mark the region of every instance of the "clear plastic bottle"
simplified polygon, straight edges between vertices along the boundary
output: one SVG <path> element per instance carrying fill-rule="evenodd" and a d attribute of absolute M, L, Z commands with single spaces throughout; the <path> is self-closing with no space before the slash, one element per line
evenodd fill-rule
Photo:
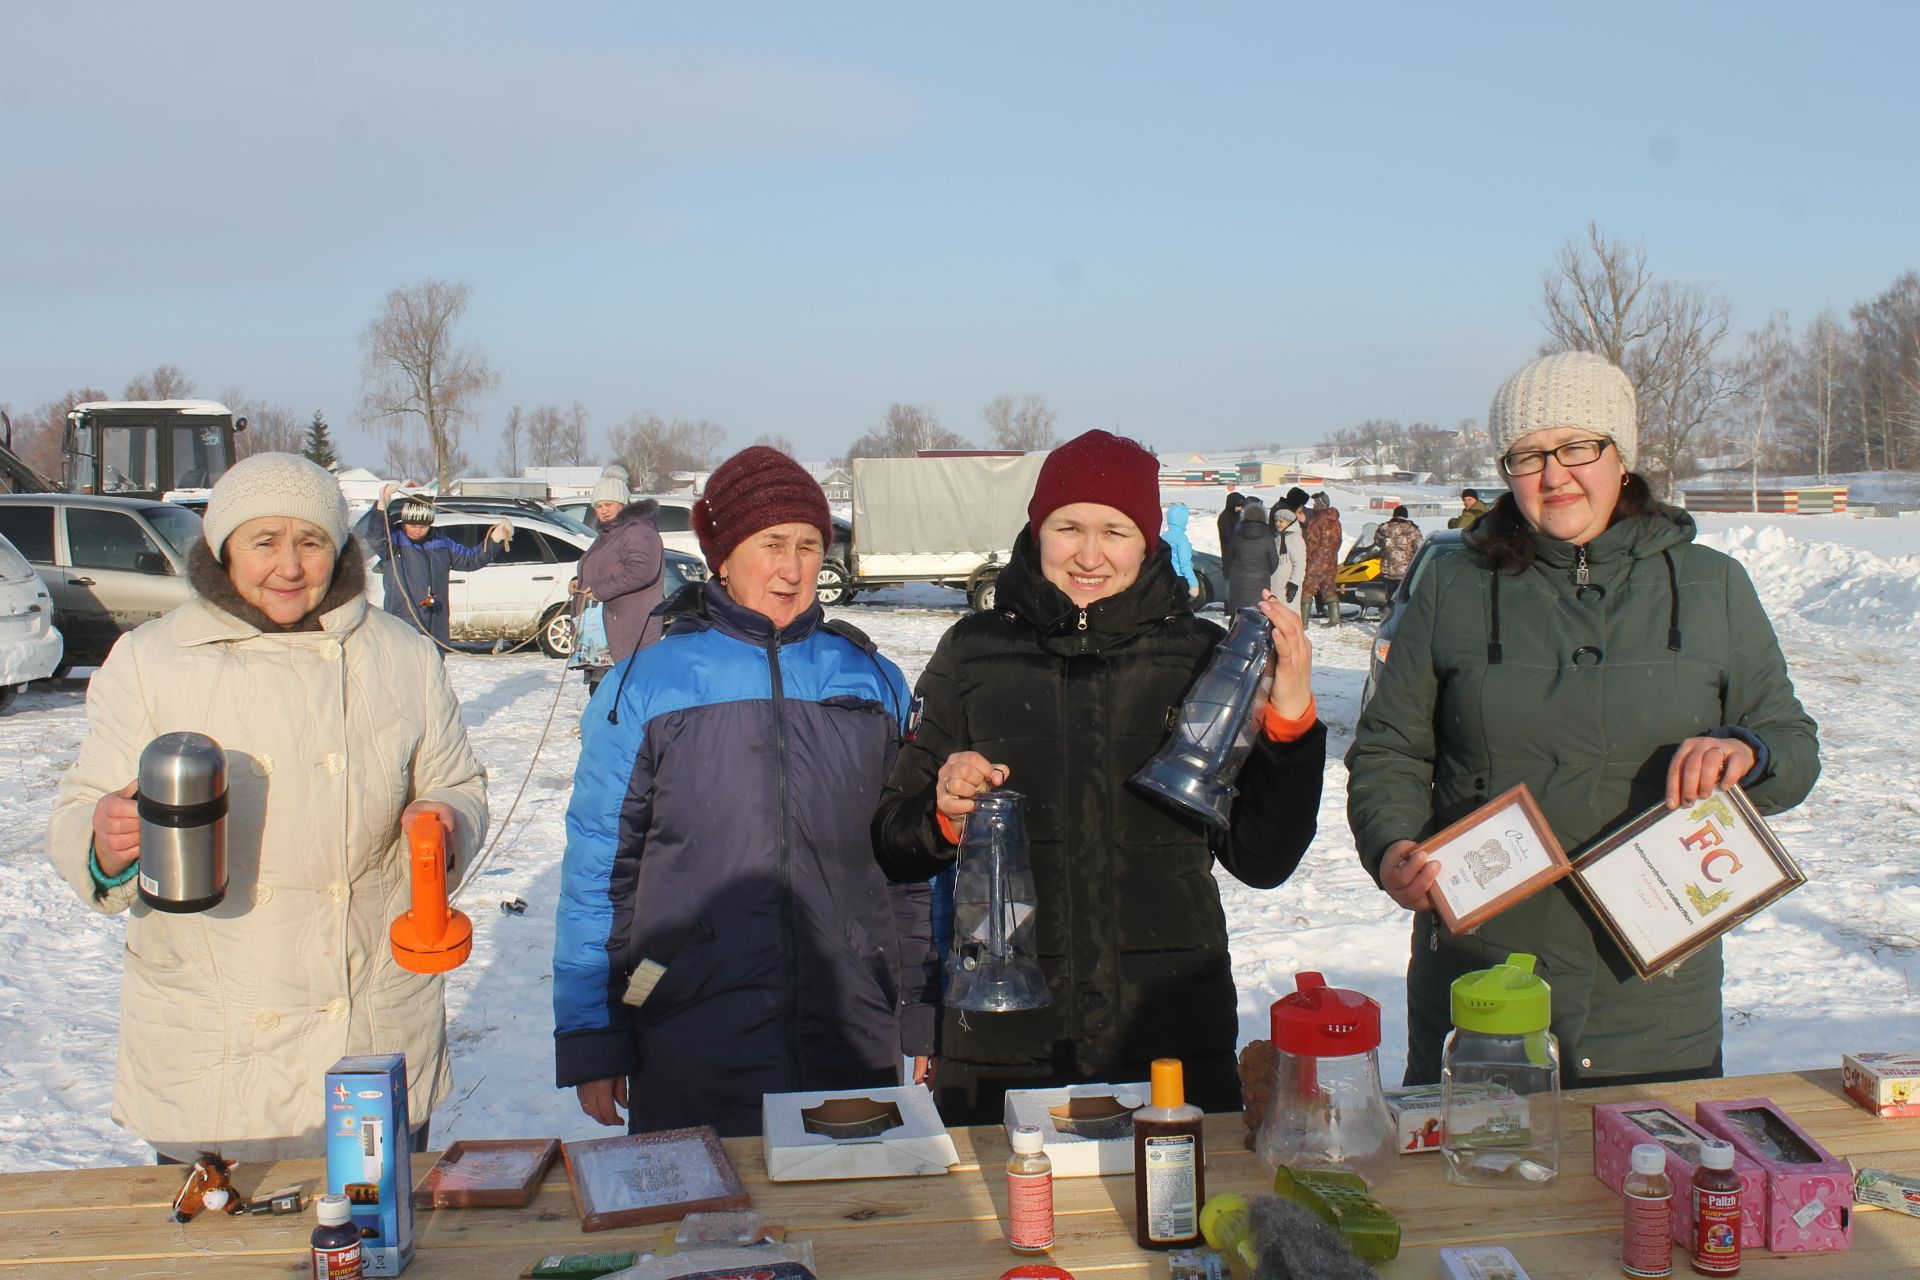
<path fill-rule="evenodd" d="M 345 1195 L 332 1194 L 320 1197 L 317 1203 L 318 1226 L 311 1235 L 311 1274 L 314 1280 L 363 1280 L 363 1257 L 360 1231 L 352 1224 L 350 1203 Z"/>
<path fill-rule="evenodd" d="M 1672 1213 L 1674 1188 L 1666 1172 L 1666 1150 L 1658 1143 L 1645 1143 L 1634 1146 L 1631 1152 L 1631 1170 L 1623 1185 L 1622 1273 L 1628 1277 L 1666 1277 L 1672 1274 Z"/>
<path fill-rule="evenodd" d="M 1534 974 L 1535 956 L 1515 952 L 1504 964 L 1461 976 L 1451 986 L 1452 1030 L 1444 1048 L 1442 1083 L 1446 1136 L 1443 1150 L 1450 1180 L 1463 1184 L 1522 1188 L 1542 1186 L 1557 1176 L 1560 1144 L 1559 1050 L 1551 1031 L 1551 996 L 1548 984 Z"/>
<path fill-rule="evenodd" d="M 1024 1254 L 1041 1254 L 1052 1248 L 1055 1239 L 1052 1165 L 1044 1150 L 1044 1136 L 1039 1127 L 1024 1125 L 1015 1129 L 1011 1141 L 1013 1153 L 1008 1163 L 1008 1242 L 1014 1252 Z"/>
<path fill-rule="evenodd" d="M 1271 1035 L 1276 1052 L 1274 1089 L 1256 1141 L 1256 1151 L 1271 1173 L 1283 1165 L 1299 1168 L 1335 1168 L 1355 1172 L 1375 1186 L 1397 1159 L 1397 1129 L 1382 1090 L 1379 1073 L 1380 1011 L 1377 1002 L 1356 991 L 1327 986 L 1321 973 L 1309 971 L 1296 974 L 1297 991 L 1274 1002 L 1270 1012 Z"/>
<path fill-rule="evenodd" d="M 1691 1191 L 1694 1231 L 1690 1262 L 1695 1273 L 1722 1277 L 1737 1274 L 1741 1268 L 1741 1183 L 1733 1167 L 1734 1150 L 1730 1143 L 1712 1138 L 1701 1143 L 1701 1158 L 1692 1178 Z"/>

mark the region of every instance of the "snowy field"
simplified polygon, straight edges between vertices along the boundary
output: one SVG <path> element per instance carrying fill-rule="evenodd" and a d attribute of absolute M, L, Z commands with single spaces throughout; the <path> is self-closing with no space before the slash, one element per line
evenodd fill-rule
<path fill-rule="evenodd" d="M 1912 776 L 1920 741 L 1920 519 L 1704 516 L 1707 540 L 1746 563 L 1779 632 L 1801 697 L 1822 728 L 1823 777 L 1808 803 L 1774 823 L 1812 882 L 1731 936 L 1725 994 L 1728 1072 L 1836 1066 L 1843 1048 L 1911 1049 L 1920 1039 L 1914 999 L 1920 959 L 1920 795 Z M 434 1120 L 434 1146 L 460 1138 L 604 1135 L 551 1080 L 550 959 L 553 909 L 583 687 L 541 656 L 473 656 L 449 660 L 475 750 L 489 767 L 495 830 L 526 787 L 489 863 L 458 898 L 477 928 L 473 960 L 449 977 L 449 1016 L 457 1090 Z M 9 905 L 0 922 L 0 1171 L 144 1163 L 150 1150 L 109 1121 L 124 917 L 101 917 L 84 908 L 45 863 L 42 844 L 55 783 L 84 733 L 84 683 L 32 687 L 0 726 L 0 893 Z M 1365 672 L 1368 631 L 1315 629 L 1318 707 L 1332 731 L 1319 833 L 1298 874 L 1277 891 L 1253 892 L 1222 876 L 1239 990 L 1242 1040 L 1266 1034 L 1266 1008 L 1308 966 L 1377 997 L 1386 1011 L 1383 1073 L 1396 1081 L 1402 1068 L 1403 980 L 1409 921 L 1360 871 L 1344 821 L 1345 753 Z M 961 608 L 959 594 L 932 589 L 882 593 L 838 611 L 867 631 L 914 679 Z M 1218 490 L 1166 494 L 1193 507 L 1195 544 L 1212 550 Z M 1365 517 L 1338 493 L 1350 536 Z M 530 904 L 525 915 L 504 915 L 499 904 L 518 896 Z"/>

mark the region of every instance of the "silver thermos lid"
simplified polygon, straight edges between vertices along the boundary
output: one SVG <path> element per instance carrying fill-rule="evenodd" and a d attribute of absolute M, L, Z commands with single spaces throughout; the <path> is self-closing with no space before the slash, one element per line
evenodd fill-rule
<path fill-rule="evenodd" d="M 155 910 L 180 913 L 207 910 L 224 898 L 227 880 L 225 829 L 227 809 L 226 754 L 217 742 L 203 734 L 176 731 L 154 738 L 142 752 L 138 770 L 137 803 L 140 820 L 139 896 Z"/>

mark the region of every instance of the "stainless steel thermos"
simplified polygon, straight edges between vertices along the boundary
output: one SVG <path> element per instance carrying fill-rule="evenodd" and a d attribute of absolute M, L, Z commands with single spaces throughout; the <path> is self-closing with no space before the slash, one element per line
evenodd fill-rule
<path fill-rule="evenodd" d="M 193 732 L 174 732 L 157 737 L 143 750 L 139 765 L 136 801 L 140 820 L 139 897 L 154 909 L 177 914 L 207 910 L 223 901 L 227 886 L 226 818 L 228 807 L 225 752 L 212 738 Z"/>

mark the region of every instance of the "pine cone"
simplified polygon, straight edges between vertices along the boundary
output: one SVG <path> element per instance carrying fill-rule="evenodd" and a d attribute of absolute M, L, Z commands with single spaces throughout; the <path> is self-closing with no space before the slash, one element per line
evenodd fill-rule
<path fill-rule="evenodd" d="M 1243 1098 L 1243 1118 L 1246 1128 L 1244 1143 L 1248 1151 L 1255 1148 L 1257 1135 L 1271 1100 L 1277 1064 L 1277 1054 L 1271 1040 L 1256 1040 L 1248 1043 L 1238 1057 L 1238 1069 Z"/>

